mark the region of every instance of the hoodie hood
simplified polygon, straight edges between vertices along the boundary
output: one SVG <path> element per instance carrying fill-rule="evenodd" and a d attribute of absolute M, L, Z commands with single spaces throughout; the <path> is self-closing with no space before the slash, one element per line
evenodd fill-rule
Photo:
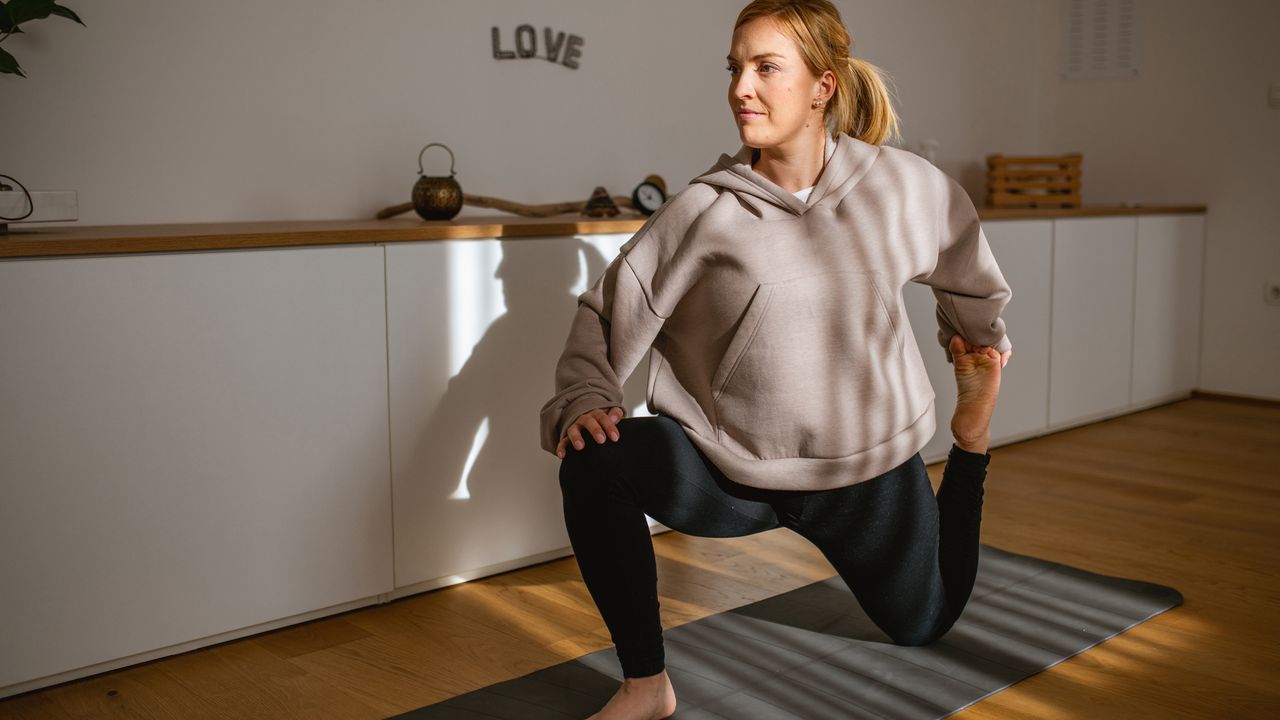
<path fill-rule="evenodd" d="M 796 215 L 802 215 L 809 209 L 820 204 L 835 204 L 848 194 L 869 169 L 880 153 L 881 147 L 854 138 L 841 131 L 838 135 L 827 134 L 824 165 L 816 184 L 807 201 L 802 200 L 752 168 L 751 161 L 757 149 L 744 144 L 732 155 L 722 154 L 713 166 L 690 182 L 703 183 L 762 200 Z"/>

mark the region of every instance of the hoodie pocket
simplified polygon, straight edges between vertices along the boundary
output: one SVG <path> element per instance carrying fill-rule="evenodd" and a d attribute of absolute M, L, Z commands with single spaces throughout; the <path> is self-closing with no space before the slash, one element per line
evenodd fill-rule
<path fill-rule="evenodd" d="M 880 276 L 875 272 L 841 271 L 758 285 L 714 374 L 711 387 L 718 440 L 744 457 L 771 458 L 795 457 L 839 458 L 871 448 L 900 432 L 914 422 L 933 393 L 926 377 L 908 367 L 903 345 L 883 299 Z"/>

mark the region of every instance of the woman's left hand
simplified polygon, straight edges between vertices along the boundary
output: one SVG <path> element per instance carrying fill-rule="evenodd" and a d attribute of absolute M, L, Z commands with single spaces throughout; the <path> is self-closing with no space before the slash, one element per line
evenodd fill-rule
<path fill-rule="evenodd" d="M 963 342 L 963 352 L 966 353 L 976 352 L 985 355 L 986 350 L 989 346 L 978 345 L 971 343 L 962 336 L 958 335 L 954 336 L 957 337 Z M 1011 358 L 1013 352 L 1012 348 L 1000 354 L 1000 366 L 1002 370 L 1005 367 Z"/>

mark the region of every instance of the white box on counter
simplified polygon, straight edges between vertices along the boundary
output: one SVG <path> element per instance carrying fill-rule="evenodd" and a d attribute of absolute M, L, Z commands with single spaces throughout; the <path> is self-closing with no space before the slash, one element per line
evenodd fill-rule
<path fill-rule="evenodd" d="M 70 221 L 78 220 L 78 204 L 76 191 L 64 190 L 30 190 L 32 214 L 20 220 L 6 220 L 0 219 L 0 223 L 15 223 Z M 0 217 L 12 218 L 24 215 L 29 208 L 26 194 L 20 190 L 0 191 Z"/>

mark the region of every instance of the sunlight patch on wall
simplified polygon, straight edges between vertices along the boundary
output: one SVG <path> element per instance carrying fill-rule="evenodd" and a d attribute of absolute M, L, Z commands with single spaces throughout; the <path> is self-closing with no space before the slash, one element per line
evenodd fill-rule
<path fill-rule="evenodd" d="M 482 420 L 474 437 L 465 462 L 458 486 L 448 498 L 453 499 L 469 499 L 470 495 L 468 485 L 474 463 L 480 451 L 485 445 L 489 432 L 489 419 L 486 415 Z"/>
<path fill-rule="evenodd" d="M 501 282 L 494 282 L 494 274 L 502 257 L 501 244 L 495 240 L 459 243 L 451 243 L 447 254 L 449 286 L 449 372 L 451 377 L 458 373 L 493 321 L 506 312 Z"/>

